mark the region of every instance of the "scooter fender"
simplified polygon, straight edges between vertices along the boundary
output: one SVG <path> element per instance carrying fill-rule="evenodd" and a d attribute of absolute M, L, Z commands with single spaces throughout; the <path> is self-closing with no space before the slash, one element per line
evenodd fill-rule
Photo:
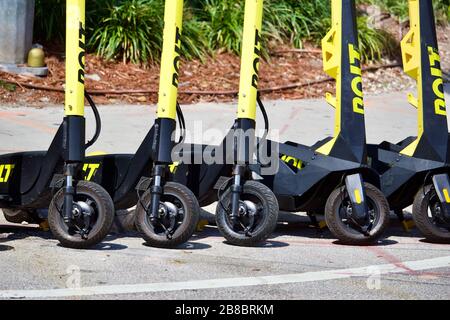
<path fill-rule="evenodd" d="M 366 198 L 364 187 L 364 183 L 361 174 L 354 174 L 346 177 L 345 182 L 346 186 L 352 205 L 352 216 L 355 221 L 359 223 L 365 224 L 368 217 L 367 216 L 368 211 L 367 207 Z"/>
<path fill-rule="evenodd" d="M 433 184 L 440 201 L 442 205 L 443 213 L 444 217 L 446 221 L 450 221 L 450 180 L 448 174 L 441 174 L 433 176 Z"/>

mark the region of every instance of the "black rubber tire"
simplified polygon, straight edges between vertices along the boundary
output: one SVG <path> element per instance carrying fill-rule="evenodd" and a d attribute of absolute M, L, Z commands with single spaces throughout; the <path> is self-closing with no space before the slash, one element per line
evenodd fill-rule
<path fill-rule="evenodd" d="M 231 192 L 230 188 L 225 191 L 222 198 L 222 205 L 218 204 L 216 211 L 216 225 L 221 233 L 230 244 L 238 246 L 245 246 L 249 247 L 258 245 L 258 244 L 267 240 L 275 230 L 278 220 L 279 207 L 277 199 L 273 193 L 268 187 L 257 181 L 248 181 L 244 184 L 243 191 L 243 196 L 250 195 L 257 197 L 261 202 L 264 212 L 263 221 L 251 238 L 242 233 L 236 232 L 228 223 L 228 214 L 224 208 L 225 207 L 229 207 L 231 200 Z"/>
<path fill-rule="evenodd" d="M 450 231 L 446 231 L 442 230 L 435 225 L 431 222 L 428 216 L 429 201 L 431 196 L 434 191 L 431 185 L 427 185 L 424 189 L 421 188 L 417 193 L 414 200 L 412 213 L 414 221 L 417 227 L 428 241 L 438 243 L 450 243 Z"/>
<path fill-rule="evenodd" d="M 113 223 L 115 211 L 113 202 L 107 191 L 99 185 L 91 182 L 83 181 L 78 181 L 76 188 L 76 193 L 80 195 L 86 195 L 93 199 L 97 208 L 97 219 L 87 239 L 83 239 L 78 235 L 70 235 L 65 228 L 65 224 L 57 206 L 62 207 L 64 196 L 63 189 L 60 189 L 53 198 L 49 208 L 48 217 L 48 221 L 50 229 L 53 234 L 60 242 L 65 247 L 79 249 L 87 249 L 103 241 L 110 231 Z"/>
<path fill-rule="evenodd" d="M 364 183 L 366 197 L 370 199 L 377 208 L 379 216 L 378 220 L 367 236 L 356 230 L 350 228 L 343 223 L 339 215 L 339 211 L 342 201 L 342 193 L 345 192 L 345 186 L 336 189 L 332 192 L 327 201 L 325 211 L 325 219 L 328 227 L 331 232 L 342 244 L 353 245 L 369 245 L 382 238 L 383 235 L 389 224 L 389 215 L 390 211 L 388 202 L 382 192 L 374 186 L 368 183 Z"/>
<path fill-rule="evenodd" d="M 43 220 L 39 218 L 37 213 L 36 212 L 32 210 L 14 209 L 8 209 L 4 208 L 2 210 L 5 218 L 8 222 L 18 224 L 25 222 L 32 224 L 38 224 L 43 221 Z"/>
<path fill-rule="evenodd" d="M 139 204 L 137 204 L 136 213 L 136 227 L 148 245 L 159 248 L 175 248 L 189 241 L 196 229 L 200 216 L 200 207 L 198 201 L 192 191 L 184 185 L 173 182 L 167 182 L 164 187 L 164 196 L 171 196 L 178 199 L 182 204 L 184 208 L 185 214 L 184 220 L 172 236 L 172 239 L 168 239 L 165 234 L 156 234 L 151 226 L 147 212 L 143 207 L 149 208 L 151 201 L 151 194 L 149 189 L 143 195 Z"/>

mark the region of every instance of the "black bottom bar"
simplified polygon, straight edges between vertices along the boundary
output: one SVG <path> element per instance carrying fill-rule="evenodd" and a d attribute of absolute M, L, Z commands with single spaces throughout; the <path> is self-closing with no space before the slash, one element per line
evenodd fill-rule
<path fill-rule="evenodd" d="M 155 125 L 154 127 L 155 131 L 153 143 L 152 147 L 153 153 L 153 158 L 156 163 L 168 164 L 172 164 L 172 158 L 171 154 L 173 149 L 175 145 L 174 137 L 174 133 L 176 129 L 176 121 L 172 119 L 160 118 L 155 121 Z"/>
<path fill-rule="evenodd" d="M 80 116 L 68 116 L 64 118 L 63 152 L 63 155 L 65 162 L 83 162 L 85 157 L 85 118 Z"/>

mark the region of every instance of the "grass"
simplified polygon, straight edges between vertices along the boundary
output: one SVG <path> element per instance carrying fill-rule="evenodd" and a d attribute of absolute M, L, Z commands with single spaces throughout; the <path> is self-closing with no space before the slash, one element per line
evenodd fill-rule
<path fill-rule="evenodd" d="M 5 80 L 0 80 L 0 88 L 2 88 L 10 92 L 15 92 L 17 88 L 17 86 L 13 84 L 3 81 Z"/>

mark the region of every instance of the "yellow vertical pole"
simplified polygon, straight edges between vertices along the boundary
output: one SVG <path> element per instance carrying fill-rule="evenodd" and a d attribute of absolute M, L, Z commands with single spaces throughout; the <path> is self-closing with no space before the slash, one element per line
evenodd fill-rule
<path fill-rule="evenodd" d="M 238 118 L 242 119 L 242 118 L 254 120 L 256 119 L 256 105 L 258 88 L 259 74 L 259 68 L 261 53 L 261 37 L 263 10 L 263 0 L 245 0 L 245 12 L 242 51 L 241 66 L 240 86 L 238 108 Z"/>
<path fill-rule="evenodd" d="M 323 62 L 324 70 L 328 75 L 336 80 L 336 95 L 334 98 L 331 94 L 327 94 L 326 101 L 335 108 L 335 120 L 334 137 L 337 137 L 341 131 L 341 102 L 342 82 L 341 74 L 342 64 L 342 15 L 342 0 L 331 0 L 332 18 L 332 27 L 322 41 Z"/>
<path fill-rule="evenodd" d="M 343 13 L 342 0 L 331 0 L 332 22 L 331 28 L 327 34 L 322 40 L 323 68 L 325 72 L 331 77 L 336 80 L 336 92 L 334 97 L 331 93 L 326 93 L 326 100 L 331 106 L 335 108 L 335 117 L 334 136 L 332 140 L 331 140 L 316 151 L 325 155 L 329 155 L 342 129 L 342 117 L 341 113 L 342 103 L 342 53 L 343 49 L 342 44 L 343 31 L 342 24 Z"/>
<path fill-rule="evenodd" d="M 84 116 L 84 92 L 85 46 L 85 0 L 67 0 L 66 37 L 66 77 L 65 100 L 65 116 Z"/>
<path fill-rule="evenodd" d="M 161 62 L 161 69 L 159 91 L 158 107 L 157 114 L 158 118 L 176 119 L 176 110 L 178 90 L 181 47 L 181 39 L 183 12 L 183 0 L 166 0 L 165 5 L 165 15 L 164 19 L 165 23 L 164 30 L 164 39 Z"/>
<path fill-rule="evenodd" d="M 409 0 L 409 7 L 410 29 L 401 42 L 402 55 L 404 70 L 404 72 L 417 82 L 417 97 L 416 99 L 412 93 L 408 94 L 408 100 L 414 107 L 418 109 L 418 137 L 415 142 L 414 142 L 404 149 L 401 153 L 409 156 L 413 156 L 424 133 L 424 119 L 423 115 L 424 109 L 423 103 L 422 80 L 422 60 L 421 41 L 420 8 L 419 0 Z"/>

